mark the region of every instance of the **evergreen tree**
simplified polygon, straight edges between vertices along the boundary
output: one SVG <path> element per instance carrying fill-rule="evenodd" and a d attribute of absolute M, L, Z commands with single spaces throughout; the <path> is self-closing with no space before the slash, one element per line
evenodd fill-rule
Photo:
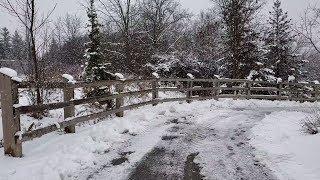
<path fill-rule="evenodd" d="M 0 42 L 1 46 L 0 44 L 1 49 L 0 50 L 0 59 L 8 59 L 12 58 L 10 57 L 11 53 L 10 55 L 11 49 L 11 44 L 10 39 L 11 39 L 9 31 L 7 28 L 2 28 L 0 34 Z"/>
<path fill-rule="evenodd" d="M 89 23 L 88 27 L 90 28 L 89 33 L 89 37 L 90 41 L 86 44 L 85 59 L 86 57 L 85 79 L 89 82 L 115 79 L 115 76 L 108 71 L 111 69 L 111 63 L 105 62 L 104 61 L 103 55 L 101 47 L 101 37 L 102 39 L 100 28 L 101 26 L 98 21 L 98 18 L 94 3 L 94 0 L 90 0 L 89 4 L 89 8 L 87 10 L 87 15 L 89 19 Z M 93 97 L 107 95 L 111 95 L 108 87 L 98 87 L 100 88 L 87 89 L 87 97 Z M 102 101 L 98 103 L 102 104 L 106 104 L 108 109 L 114 107 L 114 103 L 113 100 L 108 100 L 106 101 Z"/>
<path fill-rule="evenodd" d="M 2 42 L 0 38 L 0 60 L 3 60 L 5 55 L 3 54 L 5 54 L 5 50 L 3 42 Z M 0 66 L 2 66 L 1 63 Z"/>
<path fill-rule="evenodd" d="M 223 61 L 224 59 L 224 65 L 222 69 L 222 74 L 226 77 L 237 79 L 243 79 L 248 77 L 253 70 L 257 72 L 260 53 L 258 46 L 259 38 L 259 34 L 255 31 L 254 26 L 254 17 L 257 11 L 261 6 L 260 0 L 219 0 L 219 5 L 221 9 L 221 13 L 223 21 L 224 27 L 224 32 L 223 36 L 224 46 L 225 51 Z"/>
<path fill-rule="evenodd" d="M 45 62 L 43 63 L 51 64 L 51 65 L 55 63 L 54 67 L 57 67 L 55 66 L 56 65 L 61 62 L 61 50 L 58 43 L 57 42 L 55 38 L 52 38 L 49 48 L 49 50 L 44 56 Z"/>
<path fill-rule="evenodd" d="M 109 69 L 111 64 L 109 63 L 105 63 L 103 57 L 103 55 L 101 49 L 101 34 L 100 29 L 101 25 L 98 21 L 98 17 L 94 3 L 96 2 L 94 0 L 90 0 L 88 9 L 87 10 L 87 15 L 89 19 L 89 23 L 88 27 L 90 28 L 89 33 L 89 38 L 90 40 L 86 45 L 87 48 L 85 54 L 86 61 L 85 76 L 86 80 L 89 81 L 110 80 L 112 76 L 107 70 Z"/>
<path fill-rule="evenodd" d="M 288 18 L 288 14 L 282 10 L 280 0 L 275 0 L 273 7 L 273 11 L 270 12 L 269 27 L 267 33 L 265 42 L 267 51 L 266 56 L 268 63 L 273 71 L 276 78 L 280 78 L 284 81 L 287 81 L 290 76 L 297 76 L 300 74 L 299 69 L 300 64 L 297 57 L 293 52 L 293 44 L 295 41 L 295 37 L 292 32 L 291 27 L 291 19 Z"/>
<path fill-rule="evenodd" d="M 11 53 L 13 55 L 11 55 L 14 60 L 17 60 L 21 63 L 19 64 L 23 63 L 21 61 L 25 60 L 26 56 L 25 51 L 26 51 L 25 49 L 24 42 L 22 38 L 18 32 L 19 31 L 15 31 L 13 37 L 12 35 L 11 44 L 12 44 Z"/>

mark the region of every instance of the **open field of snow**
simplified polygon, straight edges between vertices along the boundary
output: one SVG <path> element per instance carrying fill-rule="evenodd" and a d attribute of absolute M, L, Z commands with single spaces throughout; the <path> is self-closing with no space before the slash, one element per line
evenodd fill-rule
<path fill-rule="evenodd" d="M 125 112 L 125 118 L 107 117 L 106 121 L 98 123 L 93 122 L 77 127 L 77 133 L 67 135 L 61 132 L 51 133 L 41 138 L 23 144 L 24 157 L 20 159 L 3 156 L 3 149 L 0 149 L 0 180 L 12 179 L 17 180 L 28 178 L 33 180 L 52 179 L 129 179 L 134 179 L 135 175 L 141 175 L 139 169 L 155 162 L 160 162 L 154 165 L 160 172 L 151 169 L 150 172 L 168 174 L 173 173 L 171 165 L 167 167 L 167 161 L 171 162 L 176 176 L 182 178 L 185 174 L 185 168 L 182 162 L 189 158 L 191 154 L 196 154 L 193 161 L 201 167 L 199 173 L 209 179 L 233 179 L 237 177 L 252 179 L 274 179 L 273 173 L 281 179 L 320 179 L 320 170 L 319 159 L 317 155 L 320 144 L 320 136 L 305 135 L 301 130 L 301 122 L 310 112 L 310 108 L 319 104 L 306 103 L 250 100 L 234 100 L 226 99 L 218 101 L 211 100 L 191 103 L 169 103 L 161 104 L 155 107 L 149 106 Z M 163 158 L 158 161 L 150 160 L 162 154 Z M 158 149 L 163 149 L 160 154 L 154 153 Z M 145 177 L 151 177 L 146 172 Z"/>

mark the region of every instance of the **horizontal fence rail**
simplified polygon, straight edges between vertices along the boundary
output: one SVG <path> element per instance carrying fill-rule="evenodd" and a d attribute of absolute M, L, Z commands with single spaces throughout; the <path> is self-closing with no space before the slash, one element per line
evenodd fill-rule
<path fill-rule="evenodd" d="M 16 82 L 4 74 L 0 74 L 0 83 L 2 111 L 3 131 L 3 140 L 0 144 L 0 148 L 4 147 L 5 154 L 17 157 L 22 157 L 22 143 L 55 131 L 60 129 L 64 129 L 66 133 L 74 133 L 77 124 L 96 119 L 102 119 L 110 115 L 115 114 L 119 117 L 123 117 L 123 112 L 148 105 L 155 105 L 168 102 L 186 101 L 189 103 L 195 100 L 201 100 L 225 98 L 242 99 L 281 100 L 304 101 L 314 102 L 319 100 L 320 86 L 316 84 L 294 83 L 279 83 L 255 81 L 240 79 L 204 79 L 184 78 L 185 79 L 174 78 L 129 79 L 129 80 L 120 79 L 107 81 L 102 81 L 90 83 L 86 82 L 68 83 L 68 81 L 62 82 L 48 82 L 44 83 L 28 82 Z M 35 89 L 33 88 L 50 89 L 62 89 L 64 94 L 64 102 L 24 106 L 19 106 L 18 97 L 18 89 Z M 64 121 L 31 131 L 25 132 L 21 132 L 20 121 L 20 115 L 25 114 L 47 111 L 57 109 L 64 109 Z M 115 107 L 111 109 L 106 109 L 101 112 L 83 116 L 75 116 L 75 106 L 86 104 L 93 104 L 97 102 L 103 102 L 106 101 L 115 101 Z M 98 88 L 101 87 L 114 87 L 115 93 L 98 96 L 79 99 L 74 99 L 74 90 L 78 88 Z M 144 101 L 127 105 L 124 105 L 124 98 L 137 97 L 142 96 L 151 94 L 151 100 Z M 163 99 L 159 98 L 159 92 L 177 92 L 178 96 L 185 95 L 182 97 L 165 98 Z M 136 90 L 125 90 L 125 87 L 131 87 L 135 84 L 143 84 L 148 88 Z"/>

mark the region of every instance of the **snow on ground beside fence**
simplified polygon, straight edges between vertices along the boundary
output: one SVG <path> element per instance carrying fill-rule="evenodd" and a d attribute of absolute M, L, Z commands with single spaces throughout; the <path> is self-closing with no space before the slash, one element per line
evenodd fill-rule
<path fill-rule="evenodd" d="M 104 163 L 109 162 L 119 155 L 118 149 L 124 151 L 128 150 L 136 152 L 128 158 L 130 163 L 115 167 L 109 175 L 115 179 L 124 179 L 128 174 L 130 168 L 144 156 L 147 152 L 151 150 L 165 132 L 171 125 L 165 122 L 191 114 L 198 116 L 201 110 L 202 116 L 197 119 L 211 124 L 222 113 L 234 109 L 238 111 L 247 109 L 266 112 L 266 118 L 252 130 L 252 145 L 256 147 L 257 156 L 263 160 L 280 178 L 285 179 L 293 177 L 298 179 L 320 179 L 320 173 L 319 159 L 317 155 L 320 145 L 320 137 L 306 135 L 301 132 L 301 121 L 308 113 L 309 108 L 320 104 L 308 103 L 303 103 L 284 101 L 236 100 L 224 99 L 219 101 L 212 100 L 195 102 L 190 104 L 182 103 L 165 103 L 154 107 L 148 106 L 135 110 L 125 112 L 124 118 L 107 117 L 107 121 L 97 124 L 91 123 L 78 126 L 75 134 L 65 134 L 61 132 L 55 132 L 23 144 L 24 157 L 19 159 L 3 156 L 3 147 L 0 151 L 0 179 L 28 179 L 76 179 L 84 173 L 97 170 Z M 39 121 L 44 124 L 58 120 L 57 115 L 63 112 L 54 111 L 52 117 Z M 220 124 L 211 126 L 226 126 L 223 120 Z M 206 111 L 210 111 L 207 118 Z M 229 118 L 235 121 L 238 118 Z M 27 117 L 20 118 L 25 120 Z"/>
<path fill-rule="evenodd" d="M 137 139 L 137 143 L 134 143 L 135 156 L 130 158 L 130 162 L 137 162 L 142 158 L 144 154 L 151 150 L 160 139 L 165 129 L 171 125 L 163 126 L 158 126 L 170 118 L 174 118 L 172 107 L 167 104 L 155 107 L 149 106 L 136 110 L 125 113 L 125 118 L 108 118 L 109 121 L 105 121 L 95 125 L 88 125 L 76 128 L 77 134 L 70 134 L 66 135 L 60 132 L 51 133 L 43 137 L 23 144 L 24 152 L 24 157 L 20 159 L 16 158 L 7 157 L 3 155 L 3 149 L 1 149 L 0 156 L 0 179 L 15 179 L 19 180 L 28 177 L 29 179 L 40 180 L 44 179 L 48 180 L 63 179 L 77 179 L 76 175 L 90 170 L 91 171 L 100 163 L 105 163 L 113 159 L 103 159 L 103 162 L 98 161 L 106 154 L 110 154 L 109 158 L 116 157 L 114 150 L 120 147 L 125 142 L 139 134 L 146 134 L 146 136 L 138 136 L 143 139 Z M 114 173 L 113 176 L 119 178 L 120 173 Z"/>
<path fill-rule="evenodd" d="M 26 132 L 30 127 L 30 130 L 34 130 L 64 121 L 63 114 L 63 109 L 59 109 L 55 110 L 50 110 L 48 116 L 44 117 L 43 119 L 39 120 L 33 118 L 28 115 L 21 115 L 20 120 L 21 118 L 21 128 L 22 132 Z M 44 94 L 46 101 L 43 103 L 53 103 L 62 102 L 63 98 L 62 91 L 57 89 L 52 89 L 54 90 L 45 91 Z M 100 112 L 103 110 L 96 107 L 91 106 L 87 104 L 82 105 L 75 106 L 76 116 L 83 116 L 91 114 Z M 146 94 L 138 97 L 129 97 L 125 98 L 125 105 L 129 105 L 134 103 L 138 103 L 151 100 L 151 94 Z M 30 92 L 25 90 L 21 90 L 19 98 L 19 106 L 26 106 L 30 105 L 32 101 Z M 173 98 L 178 96 L 182 97 L 184 94 L 180 93 L 168 92 L 166 93 L 160 92 L 159 95 L 162 98 Z M 83 90 L 84 89 L 80 88 L 75 90 L 75 99 L 82 99 L 84 95 L 83 94 Z M 3 138 L 2 127 L 2 121 L 0 124 L 0 140 L 4 139 Z M 0 110 L 0 121 L 1 121 L 1 108 Z"/>
<path fill-rule="evenodd" d="M 265 163 L 271 169 L 276 173 L 280 180 L 287 180 L 291 179 L 300 180 L 320 180 L 320 158 L 319 154 L 320 146 L 320 135 L 311 135 L 305 134 L 302 130 L 302 122 L 309 114 L 305 112 L 282 111 L 280 112 L 275 112 L 268 115 L 258 125 L 252 129 L 252 134 L 253 132 L 251 143 L 257 150 L 257 157 Z"/>

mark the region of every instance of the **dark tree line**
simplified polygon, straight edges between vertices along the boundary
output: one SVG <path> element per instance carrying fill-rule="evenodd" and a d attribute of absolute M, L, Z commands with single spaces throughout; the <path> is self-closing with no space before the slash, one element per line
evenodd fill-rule
<path fill-rule="evenodd" d="M 150 77 L 151 73 L 155 71 L 166 77 L 186 77 L 186 73 L 191 73 L 198 77 L 205 78 L 215 78 L 220 77 L 245 79 L 243 78 L 273 81 L 293 79 L 299 80 L 306 79 L 304 65 L 305 60 L 311 56 L 305 54 L 306 45 L 301 43 L 303 38 L 311 44 L 313 39 L 302 36 L 303 32 L 298 33 L 293 29 L 291 21 L 286 12 L 281 9 L 281 0 L 275 0 L 267 22 L 262 24 L 258 14 L 264 6 L 262 0 L 214 0 L 215 7 L 202 12 L 196 17 L 181 7 L 177 0 L 89 0 L 90 4 L 95 4 L 87 13 L 90 21 L 85 22 L 77 16 L 69 14 L 58 19 L 53 25 L 48 48 L 40 55 L 43 68 L 50 69 L 49 77 L 55 72 L 56 74 L 67 73 L 84 77 L 82 72 L 88 75 L 93 73 L 92 69 L 103 68 L 105 72 L 122 73 L 128 76 L 145 77 Z M 3 29 L 1 33 L 0 44 L 0 59 L 16 59 L 23 62 L 26 56 L 25 40 L 16 32 L 11 34 Z M 85 24 L 88 24 L 89 31 L 84 31 Z M 94 76 L 98 79 L 106 79 L 101 77 Z"/>
<path fill-rule="evenodd" d="M 7 28 L 2 28 L 0 31 L 0 66 L 10 66 L 20 71 L 21 72 L 26 73 L 30 67 L 28 62 L 26 61 L 28 58 L 28 51 L 26 48 L 27 45 L 25 40 L 20 34 L 17 30 L 12 35 Z"/>

